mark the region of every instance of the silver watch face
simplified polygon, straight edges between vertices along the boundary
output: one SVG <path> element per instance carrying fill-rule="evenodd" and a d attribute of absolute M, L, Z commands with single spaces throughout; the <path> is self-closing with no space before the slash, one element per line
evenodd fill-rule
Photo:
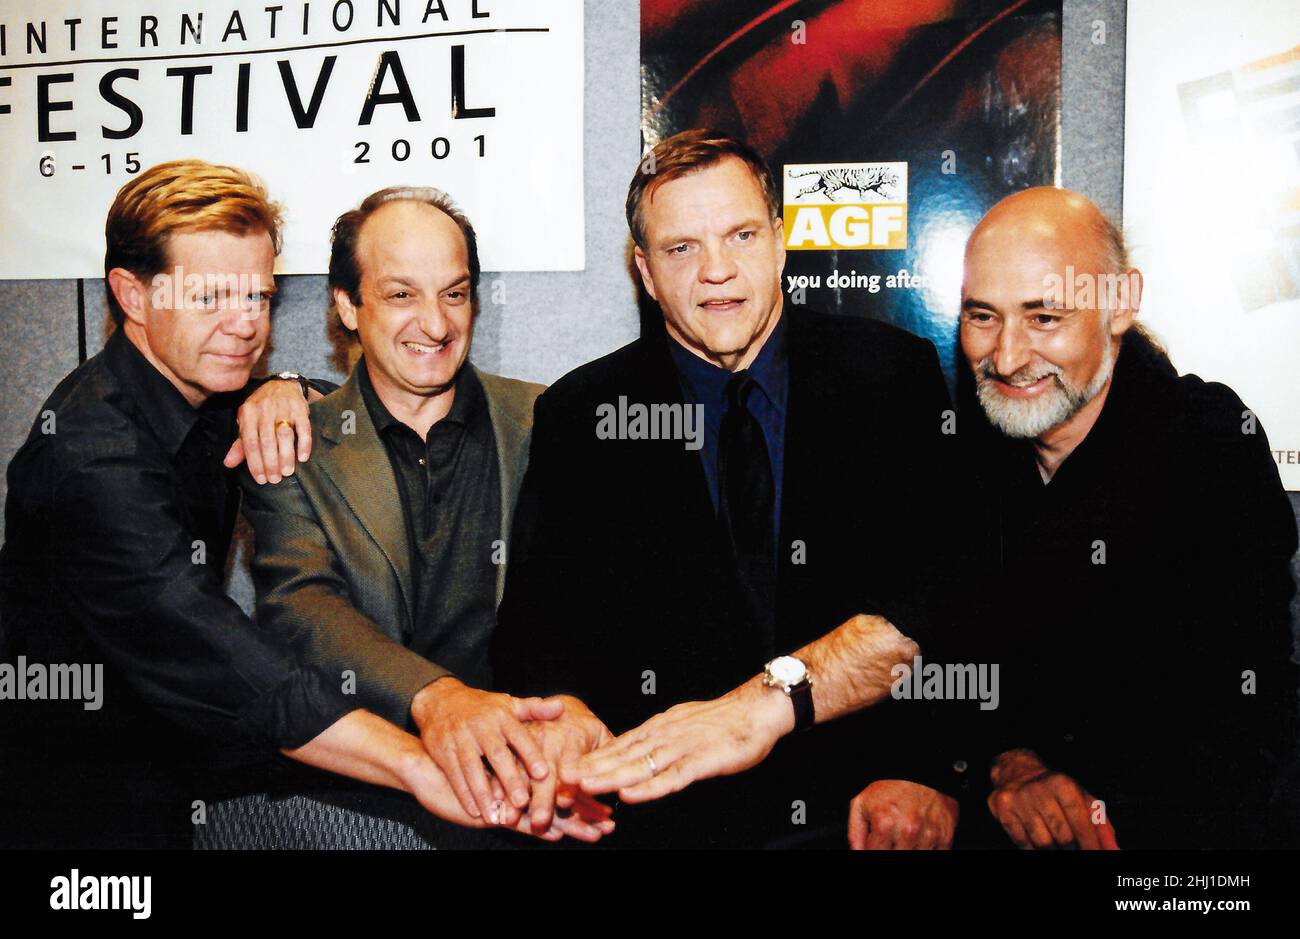
<path fill-rule="evenodd" d="M 772 660 L 768 666 L 768 672 L 777 683 L 787 686 L 796 684 L 803 680 L 806 674 L 806 668 L 800 660 L 790 656 L 781 656 Z"/>

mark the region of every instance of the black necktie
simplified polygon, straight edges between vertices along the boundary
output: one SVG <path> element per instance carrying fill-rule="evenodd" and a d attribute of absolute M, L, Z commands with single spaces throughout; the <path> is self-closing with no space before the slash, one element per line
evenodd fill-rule
<path fill-rule="evenodd" d="M 732 561 L 742 603 L 749 620 L 770 640 L 774 634 L 775 611 L 775 567 L 773 525 L 775 487 L 770 459 L 761 426 L 745 405 L 756 384 L 745 370 L 734 374 L 726 386 L 727 409 L 720 426 L 718 459 L 719 519 L 723 541 Z"/>

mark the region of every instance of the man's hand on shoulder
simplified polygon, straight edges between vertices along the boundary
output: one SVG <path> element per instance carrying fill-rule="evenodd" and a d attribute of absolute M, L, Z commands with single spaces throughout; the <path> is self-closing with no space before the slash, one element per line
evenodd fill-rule
<path fill-rule="evenodd" d="M 867 786 L 851 801 L 848 831 L 850 847 L 855 850 L 946 850 L 950 848 L 959 816 L 959 807 L 956 800 L 930 787 L 903 780 L 879 780 Z"/>
<path fill-rule="evenodd" d="M 1104 812 L 1104 806 L 1070 776 L 1049 770 L 1032 751 L 1020 749 L 1004 752 L 995 760 L 991 775 L 994 788 L 987 801 L 989 809 L 1015 844 L 1024 850 L 1075 847 L 1086 850 L 1118 850 L 1115 832 Z"/>
<path fill-rule="evenodd" d="M 296 462 L 306 462 L 312 450 L 312 436 L 308 404 L 298 381 L 271 380 L 265 382 L 246 399 L 237 412 L 239 435 L 224 458 L 226 468 L 235 468 L 247 459 L 249 475 L 259 484 L 280 482 L 282 478 L 293 474 Z M 319 399 L 314 389 L 309 393 Z"/>

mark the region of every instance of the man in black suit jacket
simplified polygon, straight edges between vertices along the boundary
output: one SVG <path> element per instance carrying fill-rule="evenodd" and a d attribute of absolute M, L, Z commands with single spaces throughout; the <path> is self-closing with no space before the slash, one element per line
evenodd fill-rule
<path fill-rule="evenodd" d="M 894 665 L 912 661 L 926 617 L 922 594 L 948 538 L 945 506 L 949 403 L 932 345 L 889 326 L 786 308 L 779 283 L 785 251 L 775 185 L 761 158 L 741 142 L 695 130 L 663 141 L 633 179 L 627 210 L 642 282 L 665 314 L 639 340 L 562 378 L 540 397 L 493 657 L 499 680 L 515 694 L 572 692 L 622 736 L 564 769 L 564 778 L 591 793 L 617 792 L 625 803 L 648 802 L 702 780 L 743 772 L 764 760 L 782 735 L 874 704 L 888 695 Z M 890 733 L 896 715 L 886 708 L 836 728 L 817 727 L 742 779 L 710 781 L 664 803 L 623 810 L 618 846 L 754 846 L 805 841 L 811 831 L 841 827 L 854 773 L 908 769 L 917 734 Z"/>

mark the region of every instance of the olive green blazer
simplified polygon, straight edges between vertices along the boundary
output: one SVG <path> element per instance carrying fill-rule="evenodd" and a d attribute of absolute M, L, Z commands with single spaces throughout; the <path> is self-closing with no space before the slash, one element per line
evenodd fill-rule
<path fill-rule="evenodd" d="M 252 567 L 259 626 L 284 638 L 302 661 L 337 679 L 345 693 L 355 693 L 359 705 L 403 727 L 410 725 L 410 700 L 419 689 L 449 672 L 402 645 L 401 637 L 411 632 L 414 594 L 409 547 L 396 476 L 365 405 L 355 372 L 341 388 L 310 405 L 314 446 L 310 459 L 278 484 L 257 485 L 246 471 L 241 474 L 245 515 L 255 531 L 256 544 Z M 533 403 L 544 387 L 475 370 L 486 393 L 500 467 L 501 537 L 507 558 L 513 512 L 527 462 Z M 505 563 L 498 565 L 496 600 L 500 603 L 505 581 Z"/>

